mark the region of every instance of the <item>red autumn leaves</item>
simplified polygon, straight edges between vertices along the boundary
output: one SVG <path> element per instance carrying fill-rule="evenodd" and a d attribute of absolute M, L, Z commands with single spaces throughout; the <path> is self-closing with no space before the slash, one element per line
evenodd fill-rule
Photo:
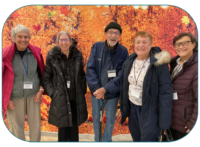
<path fill-rule="evenodd" d="M 70 10 L 69 10 L 64 6 L 60 8 L 61 14 L 64 14 L 66 17 L 70 12 Z"/>
<path fill-rule="evenodd" d="M 60 9 L 61 14 L 65 14 L 63 15 L 68 16 L 69 12 L 70 14 L 70 10 L 68 10 L 65 6 L 62 6 Z M 17 12 L 19 11 L 16 11 L 12 13 L 10 17 L 14 19 L 16 19 L 21 15 Z M 33 29 L 38 32 L 39 31 L 41 30 L 41 25 L 39 24 L 35 25 L 33 25 Z"/>
<path fill-rule="evenodd" d="M 33 25 L 33 29 L 37 31 L 39 31 L 41 29 L 41 25 L 39 23 L 36 27 L 36 25 Z"/>

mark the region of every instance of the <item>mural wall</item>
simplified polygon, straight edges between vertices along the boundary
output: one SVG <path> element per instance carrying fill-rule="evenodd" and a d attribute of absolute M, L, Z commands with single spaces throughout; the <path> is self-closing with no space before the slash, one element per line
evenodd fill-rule
<path fill-rule="evenodd" d="M 176 55 L 173 47 L 172 41 L 175 36 L 182 32 L 189 32 L 197 37 L 197 31 L 195 23 L 188 13 L 181 9 L 173 6 L 164 6 L 166 7 L 158 6 L 118 6 L 114 5 L 110 6 L 92 6 L 54 5 L 44 5 L 40 6 L 28 6 L 20 8 L 11 14 L 5 23 L 3 30 L 3 48 L 11 44 L 12 43 L 11 36 L 11 29 L 18 24 L 21 24 L 29 28 L 32 36 L 30 43 L 41 48 L 41 52 L 46 63 L 46 56 L 49 50 L 55 45 L 56 35 L 63 30 L 68 31 L 74 39 L 78 42 L 77 46 L 80 51 L 82 51 L 84 59 L 85 68 L 90 54 L 91 46 L 98 41 L 105 41 L 104 29 L 109 22 L 114 21 L 120 24 L 122 28 L 122 34 L 119 42 L 128 49 L 129 54 L 134 52 L 133 38 L 138 31 L 147 31 L 151 33 L 153 37 L 153 46 L 158 46 L 163 50 L 168 50 L 171 54 L 173 58 Z M 57 132 L 57 127 L 48 124 L 48 111 L 50 106 L 51 100 L 48 96 L 43 96 L 43 100 L 41 102 L 41 131 Z M 86 95 L 87 106 L 89 115 L 87 121 L 79 127 L 79 133 L 94 134 L 92 118 L 91 95 L 89 89 Z M 117 111 L 113 135 L 124 134 L 128 134 L 129 132 L 127 124 L 127 120 L 124 124 L 120 124 L 120 118 L 121 116 L 119 108 Z M 8 127 L 10 127 L 5 116 L 4 121 Z M 25 122 L 25 130 L 29 129 L 27 122 Z M 106 122 L 106 117 L 104 117 L 102 121 Z"/>

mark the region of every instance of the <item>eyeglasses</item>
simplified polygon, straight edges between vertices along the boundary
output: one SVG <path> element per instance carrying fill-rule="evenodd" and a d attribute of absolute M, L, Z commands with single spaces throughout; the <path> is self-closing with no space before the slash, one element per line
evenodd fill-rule
<path fill-rule="evenodd" d="M 115 34 L 116 36 L 120 36 L 120 33 L 118 32 L 108 31 L 106 32 L 110 35 Z"/>
<path fill-rule="evenodd" d="M 184 42 L 179 42 L 175 43 L 174 47 L 176 48 L 180 47 L 181 44 L 184 48 L 185 47 L 188 46 L 189 42 L 193 42 L 191 41 L 182 41 Z"/>
<path fill-rule="evenodd" d="M 59 42 L 64 42 L 62 41 L 67 42 L 70 40 L 68 39 L 59 39 Z"/>

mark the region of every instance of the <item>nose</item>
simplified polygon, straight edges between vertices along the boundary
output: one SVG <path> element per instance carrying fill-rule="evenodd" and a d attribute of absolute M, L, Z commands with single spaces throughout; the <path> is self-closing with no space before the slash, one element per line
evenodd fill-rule
<path fill-rule="evenodd" d="M 181 42 L 179 45 L 179 48 L 182 48 L 183 46 Z"/>
<path fill-rule="evenodd" d="M 141 42 L 140 41 L 139 46 L 143 46 L 143 43 Z"/>

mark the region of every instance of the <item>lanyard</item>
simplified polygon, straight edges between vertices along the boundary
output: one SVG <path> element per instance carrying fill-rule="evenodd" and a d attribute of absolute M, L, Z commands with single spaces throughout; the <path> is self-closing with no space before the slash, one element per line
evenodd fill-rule
<path fill-rule="evenodd" d="M 134 65 L 134 76 L 136 84 L 137 86 L 137 82 L 139 77 L 144 65 L 148 58 L 143 62 L 143 64 L 139 73 L 139 74 L 137 78 L 137 81 L 135 75 L 136 75 L 135 72 L 135 62 Z"/>
<path fill-rule="evenodd" d="M 21 58 L 23 64 L 26 72 L 27 78 L 28 80 L 28 51 L 26 47 L 27 57 L 27 69 L 26 69 L 23 59 L 20 54 L 18 50 L 17 51 L 19 55 Z"/>

